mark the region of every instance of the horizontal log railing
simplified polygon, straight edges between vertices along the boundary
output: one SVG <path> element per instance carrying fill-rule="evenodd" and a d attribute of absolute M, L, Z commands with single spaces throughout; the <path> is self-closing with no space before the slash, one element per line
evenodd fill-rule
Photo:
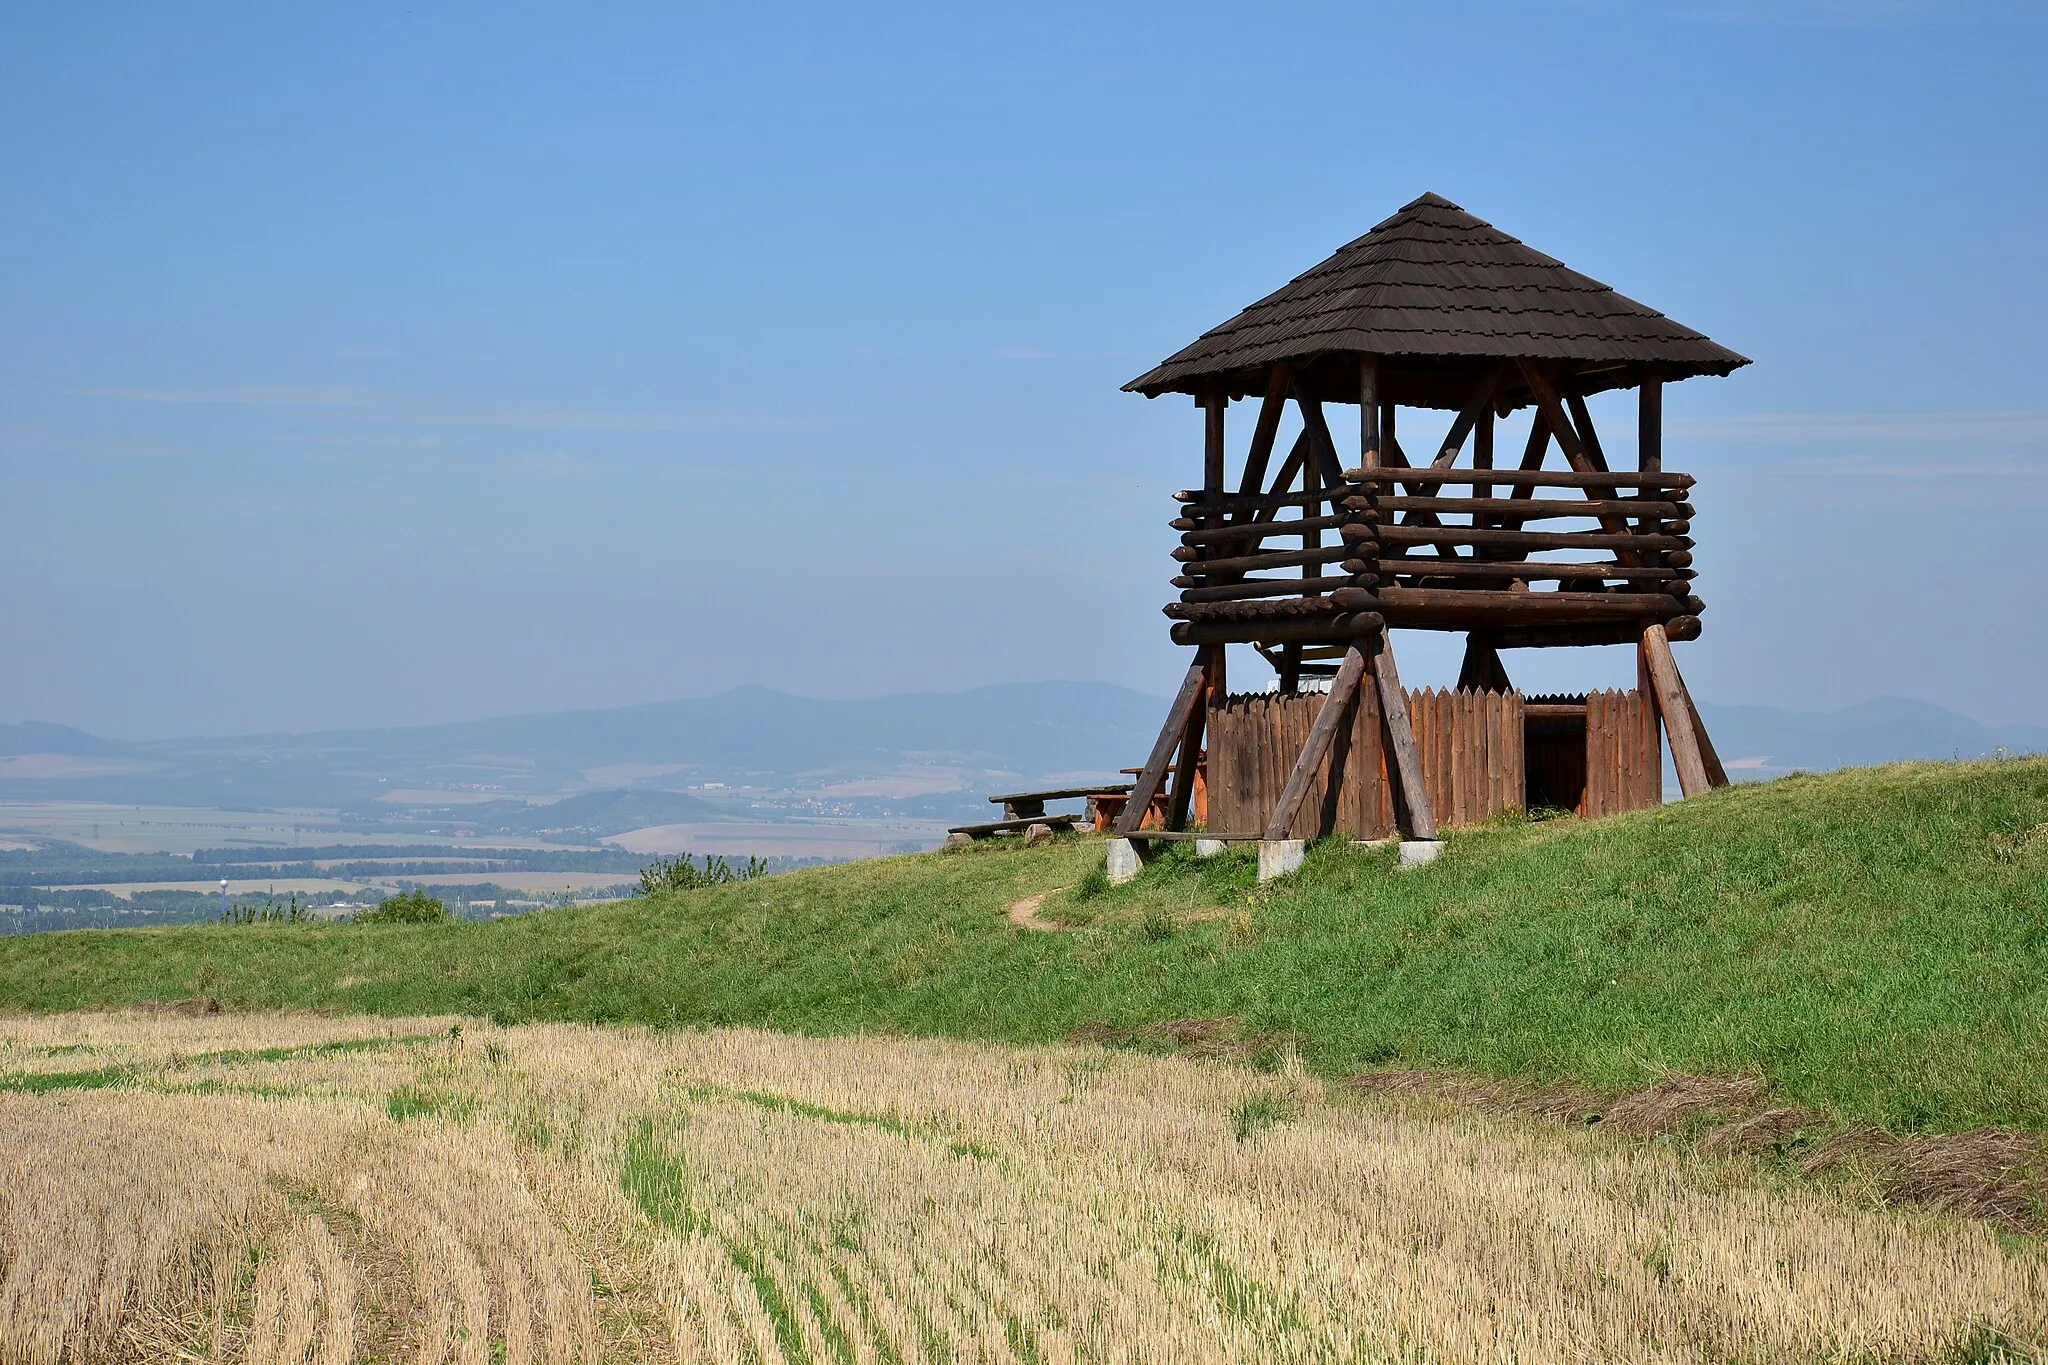
<path fill-rule="evenodd" d="M 1669 471 L 1566 471 L 1397 467 L 1345 470 L 1343 480 L 1318 489 L 1246 496 L 1177 492 L 1176 601 L 1167 607 L 1177 641 L 1351 638 L 1389 625 L 1439 629 L 1568 628 L 1577 625 L 1610 630 L 1631 620 L 1664 624 L 1676 639 L 1696 636 L 1702 603 L 1692 592 L 1691 475 Z M 1525 529 L 1530 523 L 1572 521 L 1591 523 L 1579 528 Z M 1470 488 L 1472 497 L 1445 496 L 1455 488 Z"/>

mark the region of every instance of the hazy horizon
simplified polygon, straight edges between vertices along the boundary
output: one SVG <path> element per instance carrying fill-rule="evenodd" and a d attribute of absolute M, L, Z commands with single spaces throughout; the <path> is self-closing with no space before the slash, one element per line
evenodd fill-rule
<path fill-rule="evenodd" d="M 1201 425 L 1189 403 L 1122 395 L 1118 386 L 1428 190 L 1756 360 L 1732 377 L 1670 387 L 1666 465 L 1692 472 L 1705 633 L 1679 660 L 1701 701 L 1827 712 L 1883 695 L 1922 699 L 1991 725 L 2048 720 L 2048 643 L 2031 591 L 2048 489 L 2048 265 L 2038 241 L 2048 194 L 2048 32 L 2040 6 L 1833 0 L 1643 6 L 1552 0 L 1439 7 L 1309 6 L 1269 25 L 1232 8 L 613 9 L 13 9 L 0 19 L 0 477 L 0 624 L 14 666 L 0 672 L 0 715 L 132 739 L 413 725 L 706 697 L 746 683 L 837 699 L 1078 678 L 1168 694 L 1185 662 L 1167 638 L 1169 492 L 1199 480 Z M 1633 680 L 1626 650 L 1510 654 L 1517 683 L 1575 690 Z M 1458 641 L 1398 637 L 1410 686 L 1451 681 Z M 1634 460 L 1630 405 L 1593 401 L 1610 457 Z M 1403 413 L 1414 449 L 1450 416 Z M 1248 653 L 1233 682 L 1264 684 Z"/>

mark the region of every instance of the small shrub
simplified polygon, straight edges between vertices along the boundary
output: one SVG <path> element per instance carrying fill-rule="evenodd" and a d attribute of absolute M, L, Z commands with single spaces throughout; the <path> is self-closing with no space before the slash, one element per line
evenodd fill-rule
<path fill-rule="evenodd" d="M 1262 1091 L 1248 1096 L 1239 1102 L 1232 1111 L 1233 1130 L 1238 1143 L 1248 1142 L 1266 1130 L 1292 1117 L 1294 1109 L 1289 1097 L 1272 1092 Z"/>
<path fill-rule="evenodd" d="M 287 905 L 281 906 L 269 898 L 262 907 L 230 906 L 220 917 L 220 923 L 234 925 L 293 923 L 303 923 L 312 918 L 293 893 Z"/>
<path fill-rule="evenodd" d="M 353 915 L 353 922 L 371 924 L 417 924 L 451 922 L 454 917 L 443 902 L 423 891 L 414 890 L 385 898 L 375 908 L 358 911 Z"/>
<path fill-rule="evenodd" d="M 752 880 L 767 875 L 768 865 L 765 859 L 750 856 L 744 865 L 734 868 L 721 856 L 706 855 L 701 868 L 688 854 L 671 858 L 658 858 L 640 872 L 641 895 L 646 896 L 679 893 L 707 887 Z"/>

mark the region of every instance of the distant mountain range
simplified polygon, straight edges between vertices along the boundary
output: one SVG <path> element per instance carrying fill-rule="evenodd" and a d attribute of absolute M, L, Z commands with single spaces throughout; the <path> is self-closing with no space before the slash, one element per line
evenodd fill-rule
<path fill-rule="evenodd" d="M 648 789 L 704 796 L 730 816 L 731 792 L 807 794 L 824 814 L 867 814 L 953 791 L 963 794 L 936 815 L 988 808 L 976 792 L 988 786 L 1078 775 L 1106 776 L 1143 759 L 1157 730 L 1165 700 L 1107 684 L 1031 683 L 853 701 L 822 701 L 749 686 L 703 699 L 417 727 L 128 742 L 40 722 L 0 725 L 0 800 L 39 801 L 70 799 L 215 806 L 294 805 L 348 809 L 428 802 L 481 803 Z M 690 808 L 668 802 L 669 819 L 681 819 Z"/>
<path fill-rule="evenodd" d="M 130 742 L 36 721 L 0 726 L 0 801 L 90 800 L 170 805 L 327 807 L 375 815 L 408 806 L 487 807 L 493 828 L 604 831 L 697 820 L 895 813 L 939 818 L 986 810 L 986 792 L 1058 778 L 1107 777 L 1143 759 L 1166 707 L 1165 699 L 1106 684 L 1032 683 L 854 701 L 819 701 L 752 686 L 697 700 L 419 727 Z M 1701 704 L 1710 732 L 1735 775 L 1754 777 L 1914 758 L 1970 758 L 1997 752 L 2048 752 L 2048 726 L 1988 726 L 1924 701 L 1884 698 L 1828 713 Z"/>
<path fill-rule="evenodd" d="M 1887 696 L 1832 712 L 1802 712 L 1764 706 L 1720 706 L 1699 702 L 1700 711 L 1717 748 L 1734 777 L 1778 775 L 1793 770 L 1816 771 L 1913 759 L 1970 759 L 1998 753 L 2048 753 L 2048 726 L 2024 725 L 1989 726 L 1934 704 Z"/>

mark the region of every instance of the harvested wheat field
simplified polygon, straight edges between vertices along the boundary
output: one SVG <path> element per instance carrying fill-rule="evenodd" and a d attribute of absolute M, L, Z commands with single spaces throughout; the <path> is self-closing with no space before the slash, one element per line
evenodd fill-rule
<path fill-rule="evenodd" d="M 0 1020 L 0 1355 L 10 1361 L 131 1359 L 278 1362 L 1125 1360 L 1740 1361 L 2031 1359 L 2048 1333 L 2048 1289 L 2039 1245 L 1943 1214 L 1875 1207 L 1846 1184 L 1769 1187 L 1755 1165 L 1700 1160 L 1673 1146 L 1407 1097 L 1343 1095 L 1291 1067 L 1267 1074 L 1210 1061 L 1106 1051 L 870 1038 L 819 1040 L 745 1031 L 657 1033 L 559 1025 L 501 1029 L 474 1020 L 123 1013 Z"/>

